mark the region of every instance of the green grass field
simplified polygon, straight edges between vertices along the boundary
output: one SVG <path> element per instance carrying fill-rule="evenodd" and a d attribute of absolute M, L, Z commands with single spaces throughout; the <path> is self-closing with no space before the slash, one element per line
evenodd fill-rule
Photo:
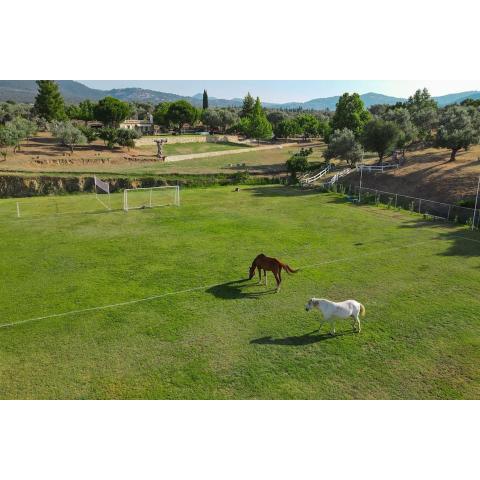
<path fill-rule="evenodd" d="M 243 187 L 235 194 L 232 187 L 182 190 L 182 206 L 121 212 L 121 195 L 113 196 L 114 211 L 104 214 L 90 195 L 63 197 L 56 202 L 49 198 L 24 199 L 21 218 L 15 218 L 16 200 L 0 200 L 2 290 L 0 296 L 0 397 L 85 399 L 116 398 L 284 398 L 480 398 L 480 299 L 476 290 L 480 273 L 480 236 L 461 227 L 424 221 L 420 216 L 379 207 L 352 205 L 336 194 L 324 194 L 285 187 Z M 352 297 L 367 306 L 361 334 L 352 334 L 350 321 L 338 322 L 336 337 L 329 336 L 327 326 L 317 334 L 319 312 L 305 312 L 304 304 L 311 295 L 339 301 Z M 268 289 L 246 279 L 250 262 L 260 251 L 283 260 L 301 272 L 291 276 L 285 275 L 281 293 L 274 294 L 272 276 Z M 93 214 L 75 214 L 81 210 L 93 210 Z"/>
<path fill-rule="evenodd" d="M 203 153 L 250 148 L 249 146 L 236 143 L 222 142 L 189 142 L 185 143 L 167 143 L 163 149 L 166 155 L 181 155 Z M 142 145 L 138 147 L 141 150 L 151 152 L 152 155 L 155 155 L 157 151 L 157 147 L 152 140 L 152 145 Z"/>

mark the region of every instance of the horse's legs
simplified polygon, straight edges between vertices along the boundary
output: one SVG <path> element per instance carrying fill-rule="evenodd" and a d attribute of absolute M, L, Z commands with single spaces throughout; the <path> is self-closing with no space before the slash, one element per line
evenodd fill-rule
<path fill-rule="evenodd" d="M 281 278 L 279 276 L 278 272 L 274 272 L 275 279 L 277 284 L 276 292 L 279 292 L 281 287 Z"/>
<path fill-rule="evenodd" d="M 261 269 L 259 266 L 258 268 L 259 279 L 258 284 L 260 285 L 262 283 L 261 280 Z"/>
<path fill-rule="evenodd" d="M 335 320 L 333 319 L 331 322 L 331 334 L 334 335 L 336 334 L 335 324 Z M 332 330 L 333 328 L 333 332 Z"/>
<path fill-rule="evenodd" d="M 265 281 L 265 285 L 266 287 L 268 282 L 267 279 L 267 272 L 268 271 L 264 270 L 264 277 Z"/>
<path fill-rule="evenodd" d="M 321 321 L 320 319 L 318 331 L 319 333 L 322 326 L 323 326 L 324 320 L 322 319 Z"/>

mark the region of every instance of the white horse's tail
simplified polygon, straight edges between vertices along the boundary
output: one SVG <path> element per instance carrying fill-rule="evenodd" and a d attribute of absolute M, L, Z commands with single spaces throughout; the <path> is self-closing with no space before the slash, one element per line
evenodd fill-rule
<path fill-rule="evenodd" d="M 366 317 L 365 316 L 366 311 L 364 305 L 360 303 L 360 314 L 362 317 Z"/>

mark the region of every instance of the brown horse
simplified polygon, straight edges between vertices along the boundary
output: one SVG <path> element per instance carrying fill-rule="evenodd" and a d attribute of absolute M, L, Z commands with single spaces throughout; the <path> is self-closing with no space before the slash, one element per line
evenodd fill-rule
<path fill-rule="evenodd" d="M 281 280 L 281 272 L 282 268 L 288 273 L 295 273 L 299 270 L 294 270 L 289 266 L 279 261 L 278 259 L 265 256 L 262 252 L 262 254 L 257 255 L 253 261 L 249 271 L 249 281 L 253 278 L 255 274 L 255 270 L 258 269 L 259 277 L 259 285 L 261 282 L 261 272 L 263 269 L 265 281 L 265 285 L 267 285 L 267 279 L 266 272 L 271 271 L 275 278 L 277 285 L 276 292 L 280 291 Z"/>

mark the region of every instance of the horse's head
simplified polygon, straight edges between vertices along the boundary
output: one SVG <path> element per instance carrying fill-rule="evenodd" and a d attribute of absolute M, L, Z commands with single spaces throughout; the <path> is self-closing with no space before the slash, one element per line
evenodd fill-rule
<path fill-rule="evenodd" d="M 253 263 L 249 270 L 249 280 L 250 280 L 254 277 L 255 273 L 255 269 L 256 269 L 255 263 L 254 265 Z"/>
<path fill-rule="evenodd" d="M 311 298 L 307 303 L 305 306 L 305 310 L 308 311 L 309 311 L 316 306 L 317 302 L 314 298 Z"/>

